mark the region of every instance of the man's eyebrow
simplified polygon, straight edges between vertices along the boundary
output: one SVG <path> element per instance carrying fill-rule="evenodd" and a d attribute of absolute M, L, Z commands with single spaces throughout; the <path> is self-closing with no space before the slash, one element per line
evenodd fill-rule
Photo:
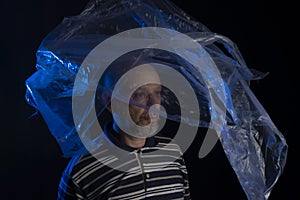
<path fill-rule="evenodd" d="M 147 89 L 148 86 L 146 85 L 144 85 L 136 89 L 136 91 L 139 90 L 143 90 Z M 158 84 L 154 86 L 154 89 L 162 89 L 162 86 L 159 84 Z"/>

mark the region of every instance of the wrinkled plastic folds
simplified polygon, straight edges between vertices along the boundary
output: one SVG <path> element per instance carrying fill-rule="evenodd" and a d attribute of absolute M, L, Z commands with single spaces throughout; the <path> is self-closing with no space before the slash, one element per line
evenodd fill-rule
<path fill-rule="evenodd" d="M 214 74 L 203 74 L 190 64 L 174 55 L 164 51 L 148 49 L 135 52 L 137 58 L 150 54 L 154 62 L 163 63 L 175 68 L 183 74 L 193 87 L 197 96 L 201 113 L 200 121 L 196 126 L 215 129 L 220 119 L 216 115 L 215 124 L 209 122 L 213 116 L 210 109 L 211 101 L 210 90 L 216 93 L 221 102 L 213 106 L 223 105 L 226 109 L 225 125 L 223 123 L 219 138 L 226 154 L 248 198 L 253 200 L 267 199 L 275 183 L 283 171 L 286 162 L 287 152 L 287 145 L 284 137 L 274 124 L 265 110 L 250 89 L 250 81 L 262 78 L 266 75 L 248 68 L 235 43 L 225 36 L 211 32 L 207 27 L 195 20 L 175 5 L 167 0 L 154 1 L 150 0 L 91 0 L 80 15 L 66 18 L 43 40 L 36 54 L 37 59 L 36 72 L 26 80 L 26 99 L 29 104 L 36 108 L 43 117 L 53 135 L 60 146 L 64 155 L 68 158 L 80 151 L 83 147 L 82 140 L 78 137 L 72 114 L 72 95 L 77 93 L 73 90 L 75 78 L 84 59 L 94 47 L 106 39 L 123 31 L 144 27 L 160 27 L 174 30 L 188 35 L 201 45 L 209 54 L 219 70 L 222 80 L 211 77 L 212 81 L 209 89 L 204 79 Z M 176 101 L 165 97 L 164 103 L 170 112 L 169 119 L 176 121 L 180 113 L 172 109 Z M 84 76 L 80 78 L 91 84 L 95 81 L 93 76 L 94 66 L 89 66 L 85 68 Z M 225 89 L 223 94 L 217 90 L 222 85 Z M 177 47 L 170 46 L 175 52 Z M 87 107 L 86 111 L 91 112 Z M 80 90 L 77 94 L 80 96 Z"/>

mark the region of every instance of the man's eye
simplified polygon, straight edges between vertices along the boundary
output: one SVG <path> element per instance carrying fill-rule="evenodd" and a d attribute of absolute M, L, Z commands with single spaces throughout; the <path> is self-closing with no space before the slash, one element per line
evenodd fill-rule
<path fill-rule="evenodd" d="M 146 97 L 145 93 L 139 92 L 135 93 L 134 93 L 132 97 L 134 100 L 140 100 L 145 98 Z"/>
<path fill-rule="evenodd" d="M 160 96 L 161 95 L 161 91 L 156 91 L 155 94 L 156 96 Z"/>

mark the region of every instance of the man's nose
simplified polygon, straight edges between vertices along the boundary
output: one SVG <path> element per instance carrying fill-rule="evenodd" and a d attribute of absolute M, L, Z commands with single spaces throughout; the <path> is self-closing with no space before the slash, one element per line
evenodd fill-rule
<path fill-rule="evenodd" d="M 148 98 L 147 105 L 150 106 L 156 104 L 160 104 L 161 100 L 160 96 L 155 94 L 148 94 Z"/>

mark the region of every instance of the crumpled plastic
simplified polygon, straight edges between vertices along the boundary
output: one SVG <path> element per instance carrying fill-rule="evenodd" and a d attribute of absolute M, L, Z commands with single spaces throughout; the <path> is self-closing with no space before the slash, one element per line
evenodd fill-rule
<path fill-rule="evenodd" d="M 199 68 L 171 53 L 162 50 L 147 48 L 131 53 L 138 59 L 150 56 L 153 62 L 165 64 L 179 71 L 188 80 L 195 90 L 201 112 L 200 121 L 195 123 L 193 119 L 184 119 L 189 125 L 221 130 L 219 138 L 230 163 L 238 178 L 249 200 L 268 199 L 271 191 L 283 171 L 286 161 L 288 147 L 284 137 L 274 124 L 268 114 L 250 89 L 250 81 L 264 78 L 265 74 L 253 69 L 248 68 L 235 43 L 225 36 L 212 32 L 203 24 L 195 20 L 171 2 L 167 0 L 154 1 L 150 0 L 91 0 L 79 15 L 65 18 L 58 26 L 45 37 L 37 51 L 36 72 L 26 80 L 26 101 L 39 111 L 60 146 L 65 157 L 70 157 L 79 152 L 85 147 L 77 133 L 78 127 L 74 124 L 72 109 L 72 95 L 81 95 L 85 92 L 89 92 L 89 87 L 98 83 L 99 79 L 95 78 L 94 73 L 98 66 L 88 65 L 81 69 L 81 65 L 88 54 L 100 43 L 116 34 L 137 28 L 158 27 L 174 30 L 187 35 L 202 46 L 216 65 L 222 79 L 215 78 L 215 72 L 200 72 Z M 180 112 L 175 109 L 177 103 L 176 99 L 167 93 L 162 95 L 164 105 L 170 113 L 168 119 L 176 121 L 180 121 Z M 87 87 L 74 90 L 74 83 L 80 70 L 82 70 L 80 80 Z M 84 110 L 87 114 L 92 111 L 95 102 L 91 101 L 89 106 Z M 217 97 L 219 103 L 213 102 L 211 92 Z M 223 119 L 218 112 L 225 109 L 226 113 Z M 185 55 L 192 57 L 193 52 L 186 50 Z M 169 45 L 176 53 L 176 46 Z M 97 114 L 101 115 L 102 105 Z M 87 134 L 86 140 L 92 140 Z M 188 105 L 180 105 L 190 109 Z M 83 117 L 82 123 L 88 119 Z M 211 80 L 208 87 L 207 80 Z M 145 31 L 144 36 L 150 33 Z"/>

